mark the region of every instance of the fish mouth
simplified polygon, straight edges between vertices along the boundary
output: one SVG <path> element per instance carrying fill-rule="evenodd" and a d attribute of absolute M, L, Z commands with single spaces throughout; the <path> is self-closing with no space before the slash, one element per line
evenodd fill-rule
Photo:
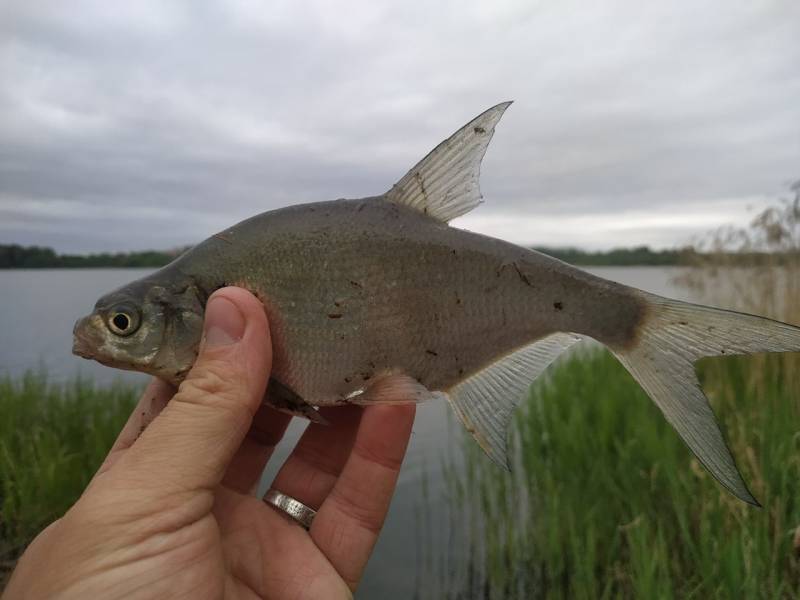
<path fill-rule="evenodd" d="M 88 345 L 82 340 L 76 337 L 73 341 L 72 352 L 75 355 L 88 359 L 92 359 L 94 358 Z"/>
<path fill-rule="evenodd" d="M 91 317 L 84 317 L 76 321 L 73 330 L 73 338 L 72 353 L 83 358 L 91 359 L 95 359 L 95 355 L 93 351 L 94 346 L 91 340 L 87 334 L 88 325 Z"/>

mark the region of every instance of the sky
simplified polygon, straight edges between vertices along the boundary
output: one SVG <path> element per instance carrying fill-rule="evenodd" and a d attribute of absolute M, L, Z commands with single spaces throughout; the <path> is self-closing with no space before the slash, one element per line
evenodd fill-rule
<path fill-rule="evenodd" d="M 658 249 L 682 245 L 720 224 L 745 225 L 759 209 L 779 197 L 800 172 L 800 2 L 711 0 L 703 2 L 453 1 L 211 1 L 3 0 L 0 4 L 0 243 L 49 245 L 62 252 L 163 249 L 192 244 L 253 214 L 292 204 L 382 194 L 436 144 L 486 108 L 505 100 L 515 100 L 498 126 L 482 167 L 483 205 L 452 224 L 521 244 L 601 249 L 645 244 Z"/>

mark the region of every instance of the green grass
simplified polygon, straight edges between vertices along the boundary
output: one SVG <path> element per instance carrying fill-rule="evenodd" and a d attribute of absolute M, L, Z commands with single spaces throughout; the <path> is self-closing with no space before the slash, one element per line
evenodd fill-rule
<path fill-rule="evenodd" d="M 45 374 L 31 372 L 20 378 L 0 378 L 0 564 L 9 567 L 24 548 L 42 528 L 63 514 L 76 500 L 103 459 L 134 406 L 140 390 L 140 386 L 118 383 L 106 388 L 97 388 L 87 380 L 78 378 L 63 386 L 50 385 Z"/>
<path fill-rule="evenodd" d="M 454 508 L 450 527 L 467 529 L 468 564 L 464 571 L 439 576 L 437 597 L 464 598 L 775 598 L 796 597 L 800 588 L 800 568 L 792 542 L 800 522 L 800 389 L 797 384 L 798 356 L 736 357 L 701 362 L 698 371 L 743 473 L 764 508 L 751 508 L 725 492 L 695 460 L 641 389 L 611 355 L 599 350 L 572 356 L 554 367 L 550 377 L 535 387 L 530 400 L 517 414 L 514 442 L 517 464 L 510 474 L 492 465 L 471 440 L 465 440 L 466 464 L 448 470 L 448 505 Z"/>

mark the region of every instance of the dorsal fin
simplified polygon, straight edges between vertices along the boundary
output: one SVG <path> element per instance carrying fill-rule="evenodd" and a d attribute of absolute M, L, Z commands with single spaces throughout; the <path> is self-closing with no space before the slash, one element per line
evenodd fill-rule
<path fill-rule="evenodd" d="M 436 147 L 387 192 L 386 197 L 390 201 L 408 206 L 444 222 L 467 213 L 481 203 L 482 198 L 479 186 L 480 165 L 497 123 L 511 102 L 496 105 L 475 118 Z"/>

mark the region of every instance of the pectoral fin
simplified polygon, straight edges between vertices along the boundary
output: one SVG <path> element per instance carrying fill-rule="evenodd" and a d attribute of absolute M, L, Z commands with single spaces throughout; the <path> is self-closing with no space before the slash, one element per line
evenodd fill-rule
<path fill-rule="evenodd" d="M 378 404 L 406 404 L 423 402 L 445 396 L 440 392 L 432 392 L 414 378 L 402 373 L 379 375 L 370 385 L 346 398 L 349 403 L 361 405 Z"/>
<path fill-rule="evenodd" d="M 316 408 L 306 402 L 296 393 L 291 389 L 275 379 L 271 377 L 268 387 L 264 402 L 279 411 L 294 416 L 303 417 L 315 423 L 328 424 L 328 421 L 320 414 Z"/>

